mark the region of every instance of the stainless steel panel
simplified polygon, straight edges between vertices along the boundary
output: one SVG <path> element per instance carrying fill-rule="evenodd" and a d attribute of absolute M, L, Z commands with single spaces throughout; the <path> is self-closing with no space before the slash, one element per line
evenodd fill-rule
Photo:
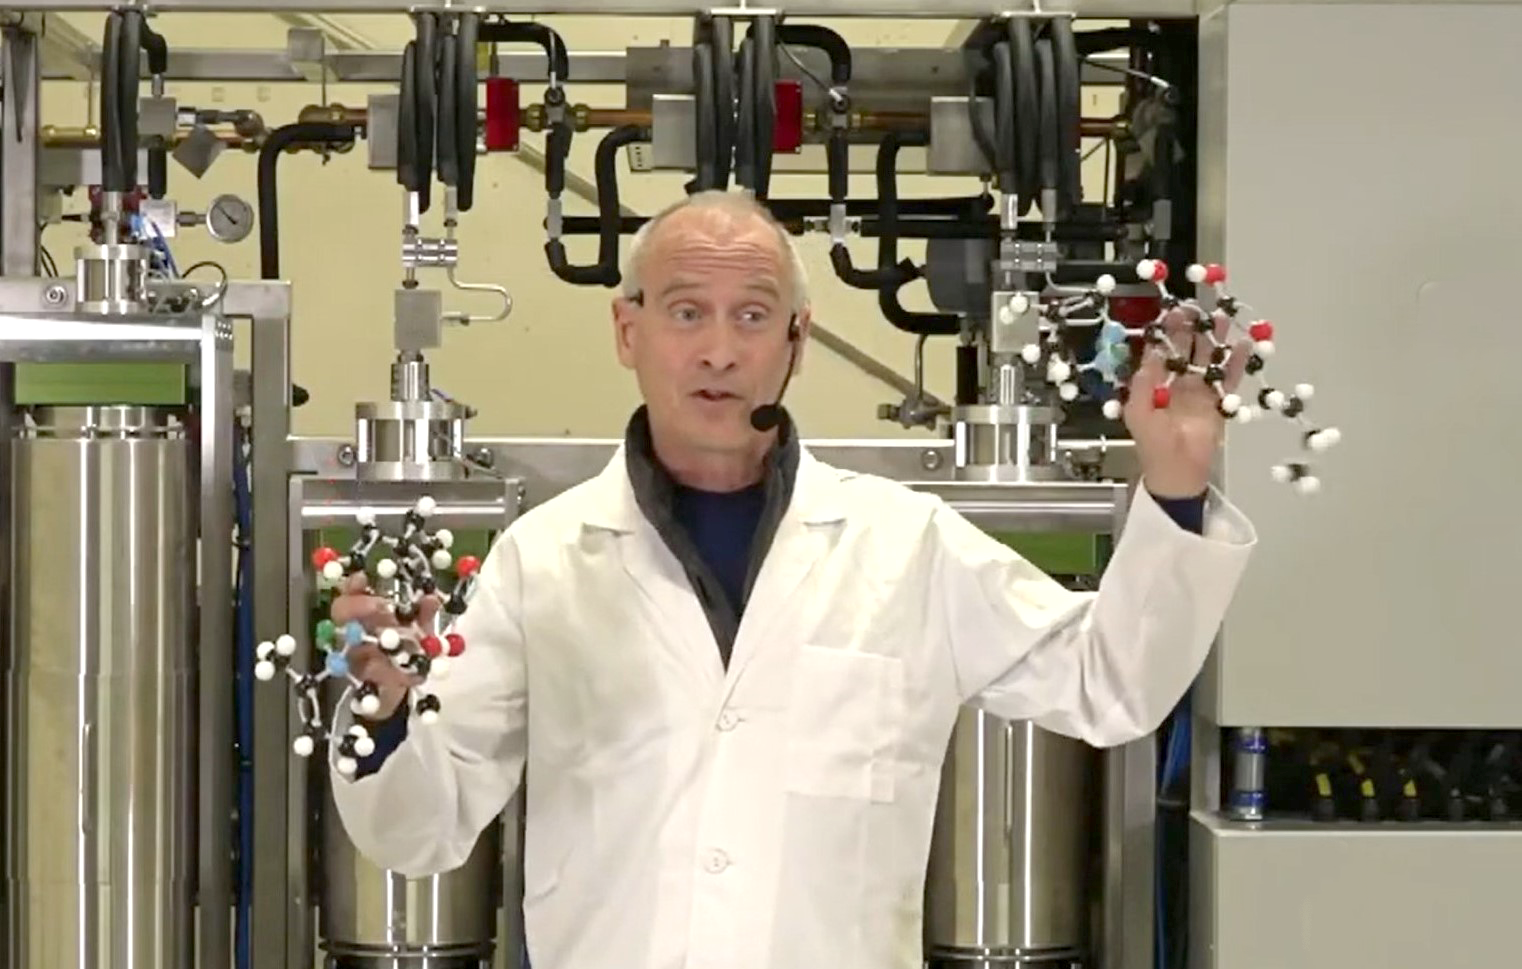
<path fill-rule="evenodd" d="M 1033 961 L 1084 959 L 1091 949 L 1090 902 L 1095 886 L 1091 874 L 1098 831 L 1101 753 L 1081 743 L 1040 730 L 1027 723 L 1012 723 L 966 707 L 960 713 L 944 767 L 928 872 L 925 911 L 925 953 L 930 965 L 1014 966 Z"/>
<path fill-rule="evenodd" d="M 192 898 L 196 857 L 194 776 L 200 724 L 193 698 L 195 667 L 193 601 L 196 580 L 192 448 L 181 426 L 164 412 L 133 408 L 39 410 L 36 430 L 8 443 L 13 464 L 11 651 L 4 673 L 9 753 L 6 770 L 8 919 L 3 933 L 11 969 L 148 966 L 158 969 L 190 969 L 194 936 Z"/>
<path fill-rule="evenodd" d="M 19 29 L 5 30 L 0 43 L 0 88 L 6 96 L 0 103 L 0 130 L 7 134 L 0 142 L 0 174 L 3 184 L 0 201 L 0 274 L 30 276 L 38 271 L 38 200 L 40 71 L 39 40 L 35 33 Z"/>
<path fill-rule="evenodd" d="M 1516 550 L 1522 543 L 1522 516 L 1504 511 L 1516 504 L 1515 422 L 1522 395 L 1512 367 L 1522 354 L 1522 332 L 1494 302 L 1495 281 L 1512 277 L 1522 244 L 1522 190 L 1509 161 L 1522 142 L 1516 129 L 1475 124 L 1475 119 L 1513 117 L 1522 109 L 1522 91 L 1507 64 L 1522 28 L 1522 6 L 1436 3 L 1388 5 L 1232 4 L 1202 24 L 1202 255 L 1229 267 L 1235 293 L 1277 322 L 1277 350 L 1264 373 L 1284 386 L 1303 379 L 1317 388 L 1306 415 L 1341 426 L 1345 443 L 1316 460 L 1323 469 L 1321 492 L 1308 500 L 1270 481 L 1268 468 L 1298 451 L 1297 434 L 1280 422 L 1262 422 L 1230 432 L 1224 459 L 1226 492 L 1252 517 L 1262 538 L 1227 618 L 1200 711 L 1228 726 L 1511 728 L 1522 726 L 1522 654 L 1515 642 Z M 1435 50 L 1464 50 L 1462 72 L 1390 71 L 1388 64 L 1417 62 Z M 1462 321 L 1461 367 L 1437 366 L 1432 341 Z M 1401 145 L 1397 161 L 1371 166 L 1368 144 Z M 1297 67 L 1287 76 L 1275 66 L 1292 48 Z"/>
<path fill-rule="evenodd" d="M 652 170 L 690 170 L 696 163 L 695 99 L 692 95 L 658 94 L 653 98 L 652 113 L 651 142 L 648 156 Z"/>
<path fill-rule="evenodd" d="M 497 910 L 501 903 L 503 850 L 501 823 L 489 825 L 462 866 L 441 876 L 413 879 L 374 866 L 354 849 L 332 802 L 330 787 L 323 807 L 323 892 L 319 925 L 323 949 L 333 957 L 360 956 L 364 957 L 473 955 L 489 959 L 497 932 Z"/>
<path fill-rule="evenodd" d="M 928 174 L 984 176 L 991 173 L 992 166 L 975 137 L 974 110 L 982 130 L 990 133 L 995 130 L 992 98 L 976 98 L 976 109 L 969 104 L 970 100 L 965 94 L 961 96 L 932 98 L 930 105 L 930 139 L 926 160 L 926 170 Z"/>
<path fill-rule="evenodd" d="M 1191 969 L 1345 969 L 1357 966 L 1384 969 L 1431 969 L 1435 966 L 1499 967 L 1516 965 L 1516 873 L 1522 866 L 1522 828 L 1479 823 L 1462 825 L 1272 826 L 1234 825 L 1197 812 L 1190 824 Z"/>

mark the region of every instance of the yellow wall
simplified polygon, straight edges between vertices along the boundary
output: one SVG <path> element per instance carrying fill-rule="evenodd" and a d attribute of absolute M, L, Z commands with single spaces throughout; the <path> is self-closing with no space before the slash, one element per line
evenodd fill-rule
<path fill-rule="evenodd" d="M 461 221 L 460 279 L 501 283 L 510 289 L 517 305 L 506 322 L 448 330 L 445 347 L 431 355 L 435 385 L 478 406 L 474 433 L 591 436 L 617 435 L 637 398 L 635 385 L 612 356 L 608 290 L 567 286 L 550 273 L 543 254 L 544 176 L 513 156 L 493 155 L 479 159 L 476 207 Z M 307 153 L 284 158 L 280 169 L 281 274 L 293 284 L 295 304 L 293 365 L 296 381 L 312 391 L 312 401 L 294 415 L 297 434 L 348 436 L 355 401 L 383 399 L 388 392 L 392 292 L 399 279 L 401 195 L 391 172 L 369 171 L 363 147 L 327 162 Z M 875 416 L 878 403 L 898 401 L 900 395 L 814 343 L 788 397 L 806 435 L 818 437 L 894 436 L 910 433 Z M 850 289 L 836 279 L 827 260 L 827 239 L 815 234 L 799 241 L 811 273 L 816 319 L 905 375 L 911 375 L 913 340 L 880 319 L 873 294 Z M 172 47 L 283 49 L 287 25 L 273 16 L 176 14 L 154 21 Z M 291 121 L 302 106 L 323 101 L 322 88 L 315 84 L 266 85 L 171 83 L 181 105 L 254 108 L 273 126 Z M 605 19 L 551 18 L 572 50 L 604 50 L 690 39 L 690 22 L 649 18 Z M 255 201 L 255 159 L 229 151 L 200 182 L 171 161 L 171 195 L 186 209 L 202 210 L 214 195 L 229 191 Z M 832 24 L 856 46 L 940 46 L 957 26 L 943 21 L 845 21 Z M 214 258 L 235 278 L 258 278 L 258 233 L 231 247 L 216 242 L 199 229 L 188 229 L 173 244 L 179 266 Z M 663 173 L 629 176 L 626 169 L 619 186 L 624 204 L 647 213 L 680 196 L 684 175 Z M 78 125 L 90 116 L 92 100 L 84 83 L 52 82 L 44 92 L 44 123 Z M 411 29 L 403 17 L 348 16 L 331 18 L 381 49 L 399 50 Z M 943 398 L 951 397 L 951 344 L 942 339 L 927 353 L 927 384 Z M 976 193 L 975 180 L 905 177 L 903 196 Z M 772 187 L 776 197 L 824 196 L 824 175 L 776 175 Z M 43 240 L 65 271 L 79 233 L 76 223 L 49 228 Z M 623 89 L 605 85 L 573 85 L 571 100 L 597 106 L 623 106 Z M 326 101 L 360 106 L 383 86 L 329 85 Z M 491 299 L 453 294 L 440 272 L 424 275 L 446 293 L 446 308 L 494 309 Z M 590 178 L 597 131 L 577 137 L 572 169 Z M 1087 116 L 1113 111 L 1113 93 L 1100 90 L 1085 100 Z M 858 265 L 875 264 L 875 240 L 857 240 L 852 248 Z M 590 262 L 596 241 L 589 237 L 571 241 L 572 259 Z M 71 23 L 93 38 L 102 32 L 99 19 L 70 14 Z M 906 306 L 929 309 L 921 283 L 905 291 Z M 1102 187 L 1102 151 L 1090 166 L 1091 193 Z M 853 179 L 853 195 L 872 196 L 870 176 Z M 594 214 L 594 206 L 568 197 L 568 213 Z M 425 222 L 425 233 L 440 234 L 436 209 Z M 922 243 L 903 246 L 909 258 L 923 258 Z M 525 84 L 525 102 L 539 100 L 540 90 Z M 541 137 L 525 133 L 526 142 L 542 147 Z"/>

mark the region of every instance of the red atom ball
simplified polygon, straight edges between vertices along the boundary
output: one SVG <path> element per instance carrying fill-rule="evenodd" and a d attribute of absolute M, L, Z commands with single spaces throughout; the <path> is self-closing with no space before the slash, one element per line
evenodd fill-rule
<path fill-rule="evenodd" d="M 1260 321 L 1250 325 L 1248 332 L 1250 337 L 1256 341 L 1265 341 L 1273 339 L 1274 331 L 1272 323 L 1265 321 Z"/>
<path fill-rule="evenodd" d="M 1154 407 L 1160 409 L 1168 407 L 1171 399 L 1171 389 L 1165 386 L 1161 386 L 1154 389 L 1152 397 Z"/>
<path fill-rule="evenodd" d="M 476 557 L 467 555 L 459 558 L 456 563 L 455 570 L 458 576 L 462 579 L 468 578 L 479 570 L 480 562 Z"/>
<path fill-rule="evenodd" d="M 324 546 L 317 549 L 312 553 L 312 562 L 317 569 L 321 569 L 327 564 L 338 559 L 339 555 L 337 551 L 329 547 Z"/>
<path fill-rule="evenodd" d="M 1217 264 L 1212 263 L 1206 266 L 1205 282 L 1208 284 L 1219 284 L 1226 282 L 1227 274 L 1225 268 Z"/>
<path fill-rule="evenodd" d="M 448 644 L 448 656 L 455 657 L 461 654 L 465 649 L 465 642 L 464 637 L 456 633 L 450 633 L 445 636 Z"/>
<path fill-rule="evenodd" d="M 1159 259 L 1153 261 L 1153 277 L 1152 281 L 1160 283 L 1167 280 L 1169 271 L 1166 263 Z"/>
<path fill-rule="evenodd" d="M 437 636 L 429 635 L 423 638 L 421 642 L 421 646 L 425 654 L 430 658 L 437 658 L 443 651 L 443 644 Z"/>

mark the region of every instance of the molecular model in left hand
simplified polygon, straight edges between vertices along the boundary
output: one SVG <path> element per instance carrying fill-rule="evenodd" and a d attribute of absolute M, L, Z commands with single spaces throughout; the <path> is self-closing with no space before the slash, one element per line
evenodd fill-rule
<path fill-rule="evenodd" d="M 400 531 L 384 534 L 371 510 L 356 516 L 361 534 L 345 555 L 325 546 L 311 556 L 320 588 L 350 587 L 352 576 L 365 574 L 368 586 L 361 594 L 378 598 L 386 617 L 369 625 L 355 619 L 339 625 L 326 618 L 316 624 L 313 640 L 323 656 L 321 668 L 309 673 L 292 668 L 299 641 L 289 633 L 256 646 L 255 678 L 268 682 L 284 670 L 293 689 L 303 731 L 292 744 L 297 756 L 308 757 L 338 732 L 322 717 L 321 685 L 330 678 L 348 681 L 332 719 L 345 703 L 359 718 L 377 714 L 381 702 L 377 684 L 361 678 L 352 670 L 355 651 L 374 646 L 414 683 L 409 690 L 410 707 L 424 725 L 435 722 L 442 709 L 438 697 L 425 690 L 428 680 L 446 677 L 451 660 L 465 652 L 465 639 L 452 629 L 465 611 L 480 568 L 473 556 L 452 557 L 453 536 L 446 528 L 430 532 L 426 523 L 436 510 L 436 502 L 425 495 L 401 516 Z M 374 752 L 374 740 L 364 725 L 356 722 L 336 738 L 337 768 L 346 775 L 355 772 L 358 760 Z"/>

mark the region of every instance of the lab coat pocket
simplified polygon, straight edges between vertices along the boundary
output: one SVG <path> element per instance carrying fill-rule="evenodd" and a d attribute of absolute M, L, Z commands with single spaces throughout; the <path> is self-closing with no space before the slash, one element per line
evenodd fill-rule
<path fill-rule="evenodd" d="M 802 645 L 797 658 L 787 717 L 787 760 L 784 767 L 789 791 L 797 794 L 887 802 L 894 800 L 898 732 L 902 723 L 903 662 L 898 658 L 833 647 Z"/>

